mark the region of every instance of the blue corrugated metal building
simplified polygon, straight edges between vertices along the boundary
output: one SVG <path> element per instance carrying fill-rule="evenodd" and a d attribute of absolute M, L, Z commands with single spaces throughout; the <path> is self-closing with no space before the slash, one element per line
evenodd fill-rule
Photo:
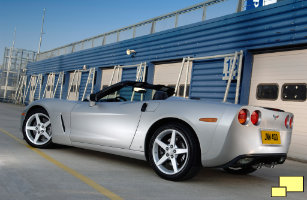
<path fill-rule="evenodd" d="M 46 77 L 49 72 L 72 71 L 85 65 L 97 68 L 97 78 L 95 86 L 96 90 L 100 89 L 101 77 L 101 69 L 105 67 L 110 67 L 116 65 L 128 65 L 146 62 L 148 67 L 147 82 L 153 82 L 154 68 L 154 63 L 159 62 L 167 62 L 171 60 L 181 59 L 188 56 L 193 57 L 207 56 L 231 53 L 242 50 L 244 51 L 244 58 L 240 99 L 240 104 L 247 104 L 248 100 L 253 58 L 253 54 L 270 51 L 297 48 L 303 48 L 307 43 L 307 1 L 301 0 L 285 0 L 272 5 L 229 15 L 184 26 L 139 37 L 97 47 L 28 64 L 27 69 L 27 75 L 36 74 L 45 74 L 43 90 L 46 84 Z M 227 82 L 222 80 L 223 66 L 224 59 L 218 60 L 196 61 L 193 63 L 190 87 L 190 97 L 195 97 L 204 99 L 221 101 L 223 99 Z M 122 73 L 122 80 L 133 80 L 135 77 L 135 69 L 125 69 Z M 69 82 L 69 73 L 66 73 L 63 94 L 63 98 L 66 98 Z M 231 83 L 229 98 L 230 101 L 234 101 L 235 83 Z M 80 95 L 82 95 L 87 75 L 84 72 L 81 82 Z M 133 49 L 138 53 L 133 57 L 126 55 L 126 49 Z"/>

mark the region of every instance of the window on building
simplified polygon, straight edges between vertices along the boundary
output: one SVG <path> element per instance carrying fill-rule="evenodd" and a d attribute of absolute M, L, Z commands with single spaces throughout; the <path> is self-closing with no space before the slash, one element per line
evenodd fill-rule
<path fill-rule="evenodd" d="M 179 87 L 179 96 L 182 97 L 184 96 L 184 84 L 181 84 Z M 190 86 L 191 85 L 187 84 L 186 92 L 186 96 L 189 96 L 189 90 Z"/>
<path fill-rule="evenodd" d="M 103 85 L 102 88 L 103 89 L 109 86 L 107 85 Z"/>
<path fill-rule="evenodd" d="M 257 87 L 257 89 L 256 96 L 258 100 L 277 100 L 278 96 L 278 91 L 279 89 L 277 84 L 271 83 L 273 84 L 259 84 Z"/>
<path fill-rule="evenodd" d="M 184 84 L 180 84 L 182 85 L 179 85 L 178 91 L 179 90 L 178 96 L 183 97 L 184 95 Z M 189 95 L 190 84 L 187 84 L 186 93 L 187 98 Z M 176 85 L 171 84 L 167 85 L 167 86 L 175 89 Z"/>
<path fill-rule="evenodd" d="M 63 76 L 63 86 L 65 83 L 65 73 Z"/>
<path fill-rule="evenodd" d="M 304 83 L 287 83 L 282 86 L 282 100 L 285 101 L 305 101 L 306 99 L 306 84 Z"/>
<path fill-rule="evenodd" d="M 96 85 L 97 73 L 97 71 L 95 71 L 94 80 L 94 85 Z"/>
<path fill-rule="evenodd" d="M 70 89 L 70 92 L 77 92 L 75 91 L 79 92 L 79 89 L 80 87 L 76 85 L 72 85 Z"/>
<path fill-rule="evenodd" d="M 75 85 L 72 85 L 70 88 L 70 92 L 75 92 Z"/>

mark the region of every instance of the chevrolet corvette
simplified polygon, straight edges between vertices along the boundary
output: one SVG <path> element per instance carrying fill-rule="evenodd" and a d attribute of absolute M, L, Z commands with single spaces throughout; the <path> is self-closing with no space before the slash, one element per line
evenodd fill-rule
<path fill-rule="evenodd" d="M 27 106 L 22 114 L 21 123 L 21 128 L 24 138 L 29 145 L 38 148 L 49 148 L 56 144 L 60 144 L 105 152 L 148 161 L 155 172 L 161 177 L 168 180 L 177 181 L 193 177 L 201 167 L 215 167 L 222 168 L 228 172 L 236 174 L 249 174 L 264 166 L 271 167 L 277 164 L 282 164 L 286 159 L 291 139 L 293 124 L 293 114 L 279 109 L 253 106 L 249 105 L 245 106 L 228 103 L 204 101 L 199 99 L 175 97 L 173 88 L 160 85 L 154 85 L 143 82 L 124 81 L 107 87 L 100 91 L 92 94 L 84 101 L 72 101 L 56 99 L 44 99 L 36 101 Z"/>

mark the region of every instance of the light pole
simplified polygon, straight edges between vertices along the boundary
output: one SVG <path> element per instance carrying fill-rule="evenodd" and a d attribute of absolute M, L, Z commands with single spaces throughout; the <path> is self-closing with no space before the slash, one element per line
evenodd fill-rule
<path fill-rule="evenodd" d="M 37 55 L 38 54 L 40 53 L 40 51 L 42 40 L 42 35 L 44 34 L 43 29 L 44 22 L 45 14 L 46 9 L 44 7 L 43 12 L 42 23 L 41 28 L 40 39 L 38 49 Z"/>

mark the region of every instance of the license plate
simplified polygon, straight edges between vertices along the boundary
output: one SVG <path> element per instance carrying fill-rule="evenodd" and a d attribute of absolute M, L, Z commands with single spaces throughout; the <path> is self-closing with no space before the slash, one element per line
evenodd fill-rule
<path fill-rule="evenodd" d="M 262 130 L 261 132 L 262 140 L 262 144 L 281 144 L 280 136 L 280 132 L 274 131 L 270 131 Z"/>

